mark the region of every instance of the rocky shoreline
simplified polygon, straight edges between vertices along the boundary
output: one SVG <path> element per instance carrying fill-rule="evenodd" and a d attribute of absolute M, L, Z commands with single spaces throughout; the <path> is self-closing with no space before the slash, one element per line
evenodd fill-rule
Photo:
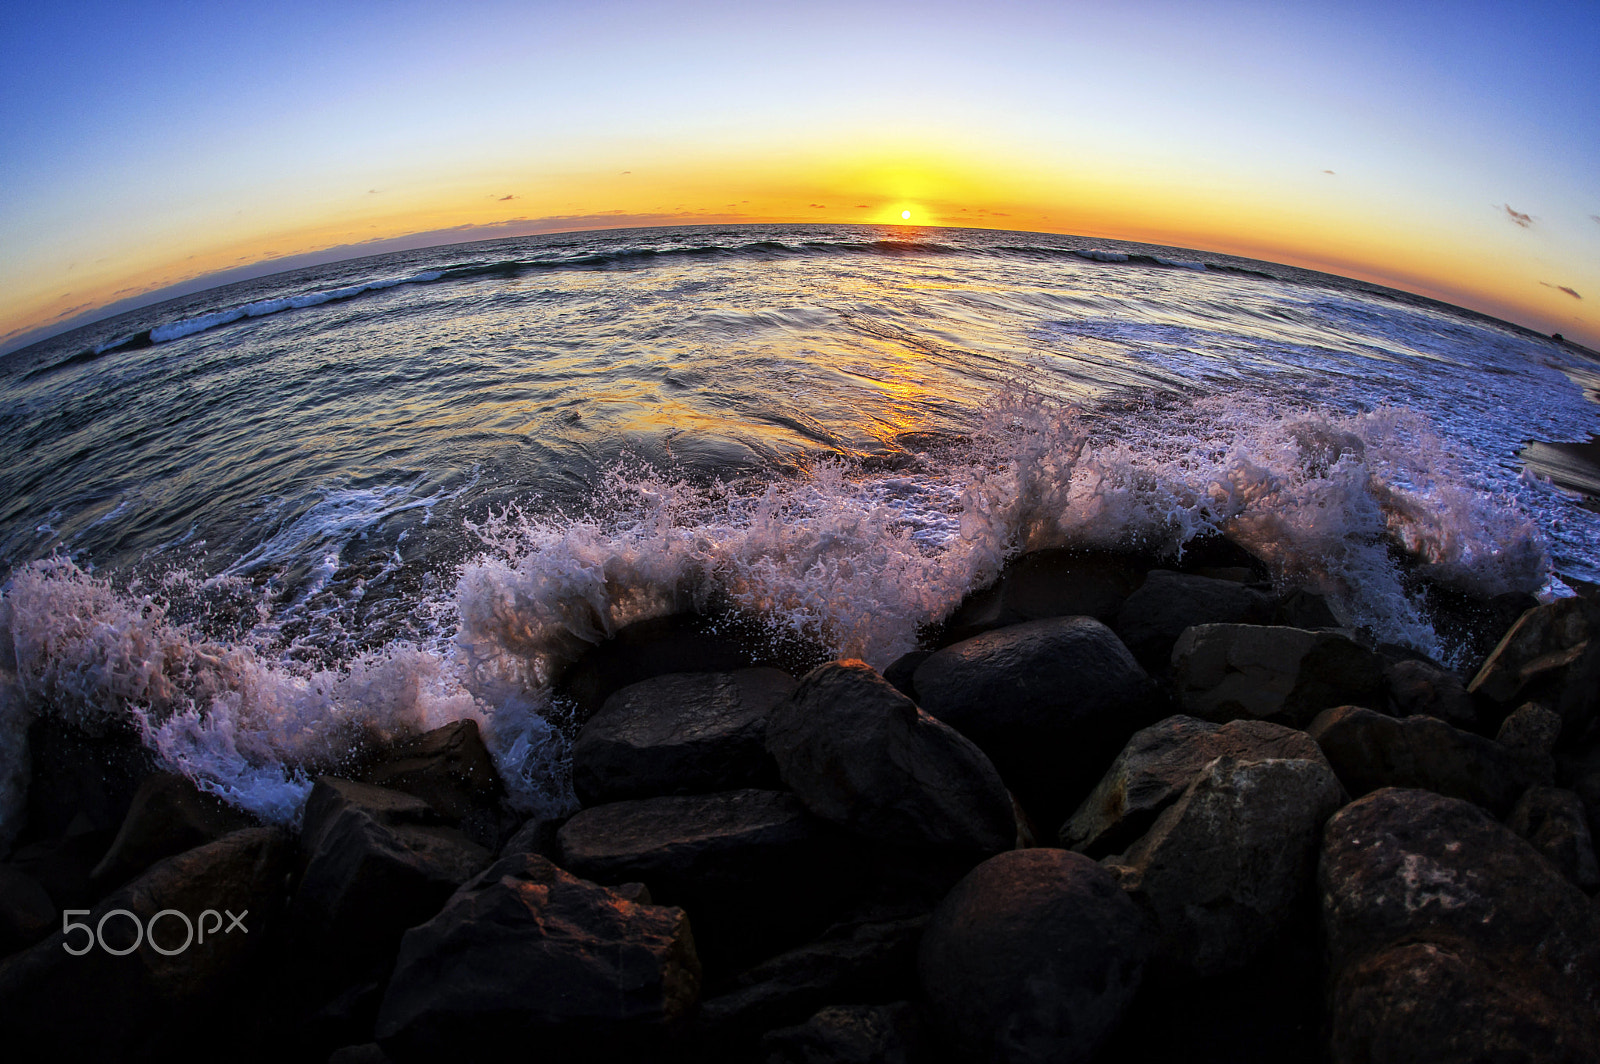
<path fill-rule="evenodd" d="M 1056 551 L 1026 554 L 882 676 L 862 663 L 759 653 L 697 617 L 647 621 L 590 652 L 566 673 L 578 811 L 558 820 L 517 817 L 471 720 L 370 750 L 316 783 L 297 834 L 260 825 L 155 765 L 134 734 L 89 735 L 47 718 L 34 723 L 28 826 L 0 867 L 0 1023 L 10 1060 L 498 1061 L 508 1059 L 806 1064 L 1181 1059 L 1207 1061 L 1600 1061 L 1600 883 L 1591 830 L 1600 823 L 1600 604 L 1582 596 L 1541 606 L 1524 595 L 1484 601 L 1434 588 L 1435 626 L 1469 649 L 1461 673 L 1344 628 L 1316 595 L 1275 591 L 1258 562 L 1220 539 L 1189 552 L 1180 568 L 1133 555 Z"/>

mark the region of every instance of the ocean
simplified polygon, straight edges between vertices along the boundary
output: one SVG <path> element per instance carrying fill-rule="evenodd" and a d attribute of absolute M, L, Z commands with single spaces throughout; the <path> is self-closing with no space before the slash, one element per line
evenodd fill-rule
<path fill-rule="evenodd" d="M 367 738 L 477 718 L 520 807 L 545 812 L 570 805 L 566 733 L 551 702 L 551 682 L 574 656 L 629 622 L 692 608 L 734 618 L 748 629 L 885 667 L 1020 551 L 1052 545 L 1179 553 L 1196 538 L 1221 531 L 1265 560 L 1279 583 L 1325 593 L 1342 622 L 1452 664 L 1460 651 L 1432 628 L 1426 589 L 1412 577 L 1482 595 L 1523 590 L 1551 598 L 1600 580 L 1600 364 L 1580 349 L 1468 311 L 1347 279 L 1212 253 L 1067 236 L 901 226 L 699 226 L 535 236 L 375 256 L 242 282 L 137 310 L 0 358 L 0 840 L 14 833 L 26 784 L 28 722 L 48 713 L 92 730 L 131 720 L 168 765 L 264 819 L 293 822 L 315 776 Z"/>

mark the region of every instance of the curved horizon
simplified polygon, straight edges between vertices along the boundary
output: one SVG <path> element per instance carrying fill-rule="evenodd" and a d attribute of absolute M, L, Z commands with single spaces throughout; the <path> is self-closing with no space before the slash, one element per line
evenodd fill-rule
<path fill-rule="evenodd" d="M 1284 263 L 1394 288 L 1600 347 L 1600 320 L 1588 309 L 1600 292 L 1600 100 L 1592 91 L 1600 14 L 1558 3 L 1395 6 L 1356 0 L 1335 12 L 1146 0 L 1115 6 L 1030 0 L 743 7 L 723 0 L 610 0 L 592 5 L 398 2 L 376 21 L 355 5 L 274 0 L 245 9 L 174 11 L 167 4 L 86 2 L 12 14 L 0 87 L 10 106 L 1 115 L 0 350 L 13 350 L 208 278 L 393 249 L 535 233 L 671 224 L 873 223 L 1004 229 L 1152 243 Z"/>

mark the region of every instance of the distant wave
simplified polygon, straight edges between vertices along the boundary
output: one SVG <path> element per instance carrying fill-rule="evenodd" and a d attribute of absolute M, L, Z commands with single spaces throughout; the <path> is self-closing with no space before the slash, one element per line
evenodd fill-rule
<path fill-rule="evenodd" d="M 862 254 L 935 256 L 952 254 L 1035 258 L 1073 257 L 1094 262 L 1259 274 L 1236 266 L 1101 249 L 1004 245 L 988 248 L 973 248 L 929 241 L 882 239 L 869 241 L 757 241 L 736 245 L 692 245 L 631 249 L 450 265 L 409 275 L 241 304 L 174 321 L 114 339 L 31 372 L 29 378 L 46 375 L 114 353 L 143 348 L 219 328 L 242 320 L 349 300 L 399 286 L 461 281 L 490 277 L 507 278 L 544 271 L 624 269 L 663 261 L 687 259 Z"/>

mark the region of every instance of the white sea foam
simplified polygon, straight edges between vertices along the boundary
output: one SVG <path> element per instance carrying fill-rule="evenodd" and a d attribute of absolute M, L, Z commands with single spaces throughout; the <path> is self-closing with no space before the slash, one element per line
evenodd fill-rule
<path fill-rule="evenodd" d="M 431 282 L 440 278 L 443 271 L 427 271 L 406 277 L 386 279 L 278 298 L 256 301 L 161 325 L 150 330 L 151 342 L 166 342 L 241 320 L 273 314 L 287 310 L 308 308 L 402 285 Z M 97 353 L 109 347 L 96 348 Z"/>
<path fill-rule="evenodd" d="M 759 484 L 697 484 L 635 467 L 614 468 L 595 489 L 596 509 L 577 516 L 515 505 L 468 529 L 483 549 L 461 567 L 452 594 L 414 609 L 439 611 L 434 644 L 395 643 L 328 669 L 298 665 L 267 641 L 220 645 L 171 620 L 161 596 L 126 593 L 58 558 L 18 568 L 5 592 L 0 670 L 0 836 L 15 825 L 25 764 L 18 746 L 33 713 L 52 713 L 91 729 L 119 716 L 133 719 L 165 762 L 226 799 L 274 820 L 293 821 L 313 777 L 374 740 L 467 717 L 478 719 L 516 801 L 526 809 L 554 809 L 570 802 L 564 736 L 549 722 L 551 682 L 563 666 L 628 622 L 721 601 L 783 632 L 882 667 L 916 645 L 918 628 L 943 617 L 1017 551 L 1057 544 L 1174 552 L 1208 530 L 1226 533 L 1265 560 L 1280 581 L 1325 591 L 1343 620 L 1449 659 L 1387 549 L 1398 542 L 1438 579 L 1484 594 L 1539 588 L 1549 565 L 1534 525 L 1509 498 L 1475 488 L 1420 414 L 1389 407 L 1354 416 L 1222 395 L 1159 408 L 1089 412 L 1016 391 L 993 404 L 968 447 L 954 457 L 925 456 L 916 470 L 877 475 L 837 462 Z M 331 495 L 307 526 L 293 523 L 238 565 L 326 550 L 383 512 L 418 503 L 398 498 L 356 502 Z"/>

